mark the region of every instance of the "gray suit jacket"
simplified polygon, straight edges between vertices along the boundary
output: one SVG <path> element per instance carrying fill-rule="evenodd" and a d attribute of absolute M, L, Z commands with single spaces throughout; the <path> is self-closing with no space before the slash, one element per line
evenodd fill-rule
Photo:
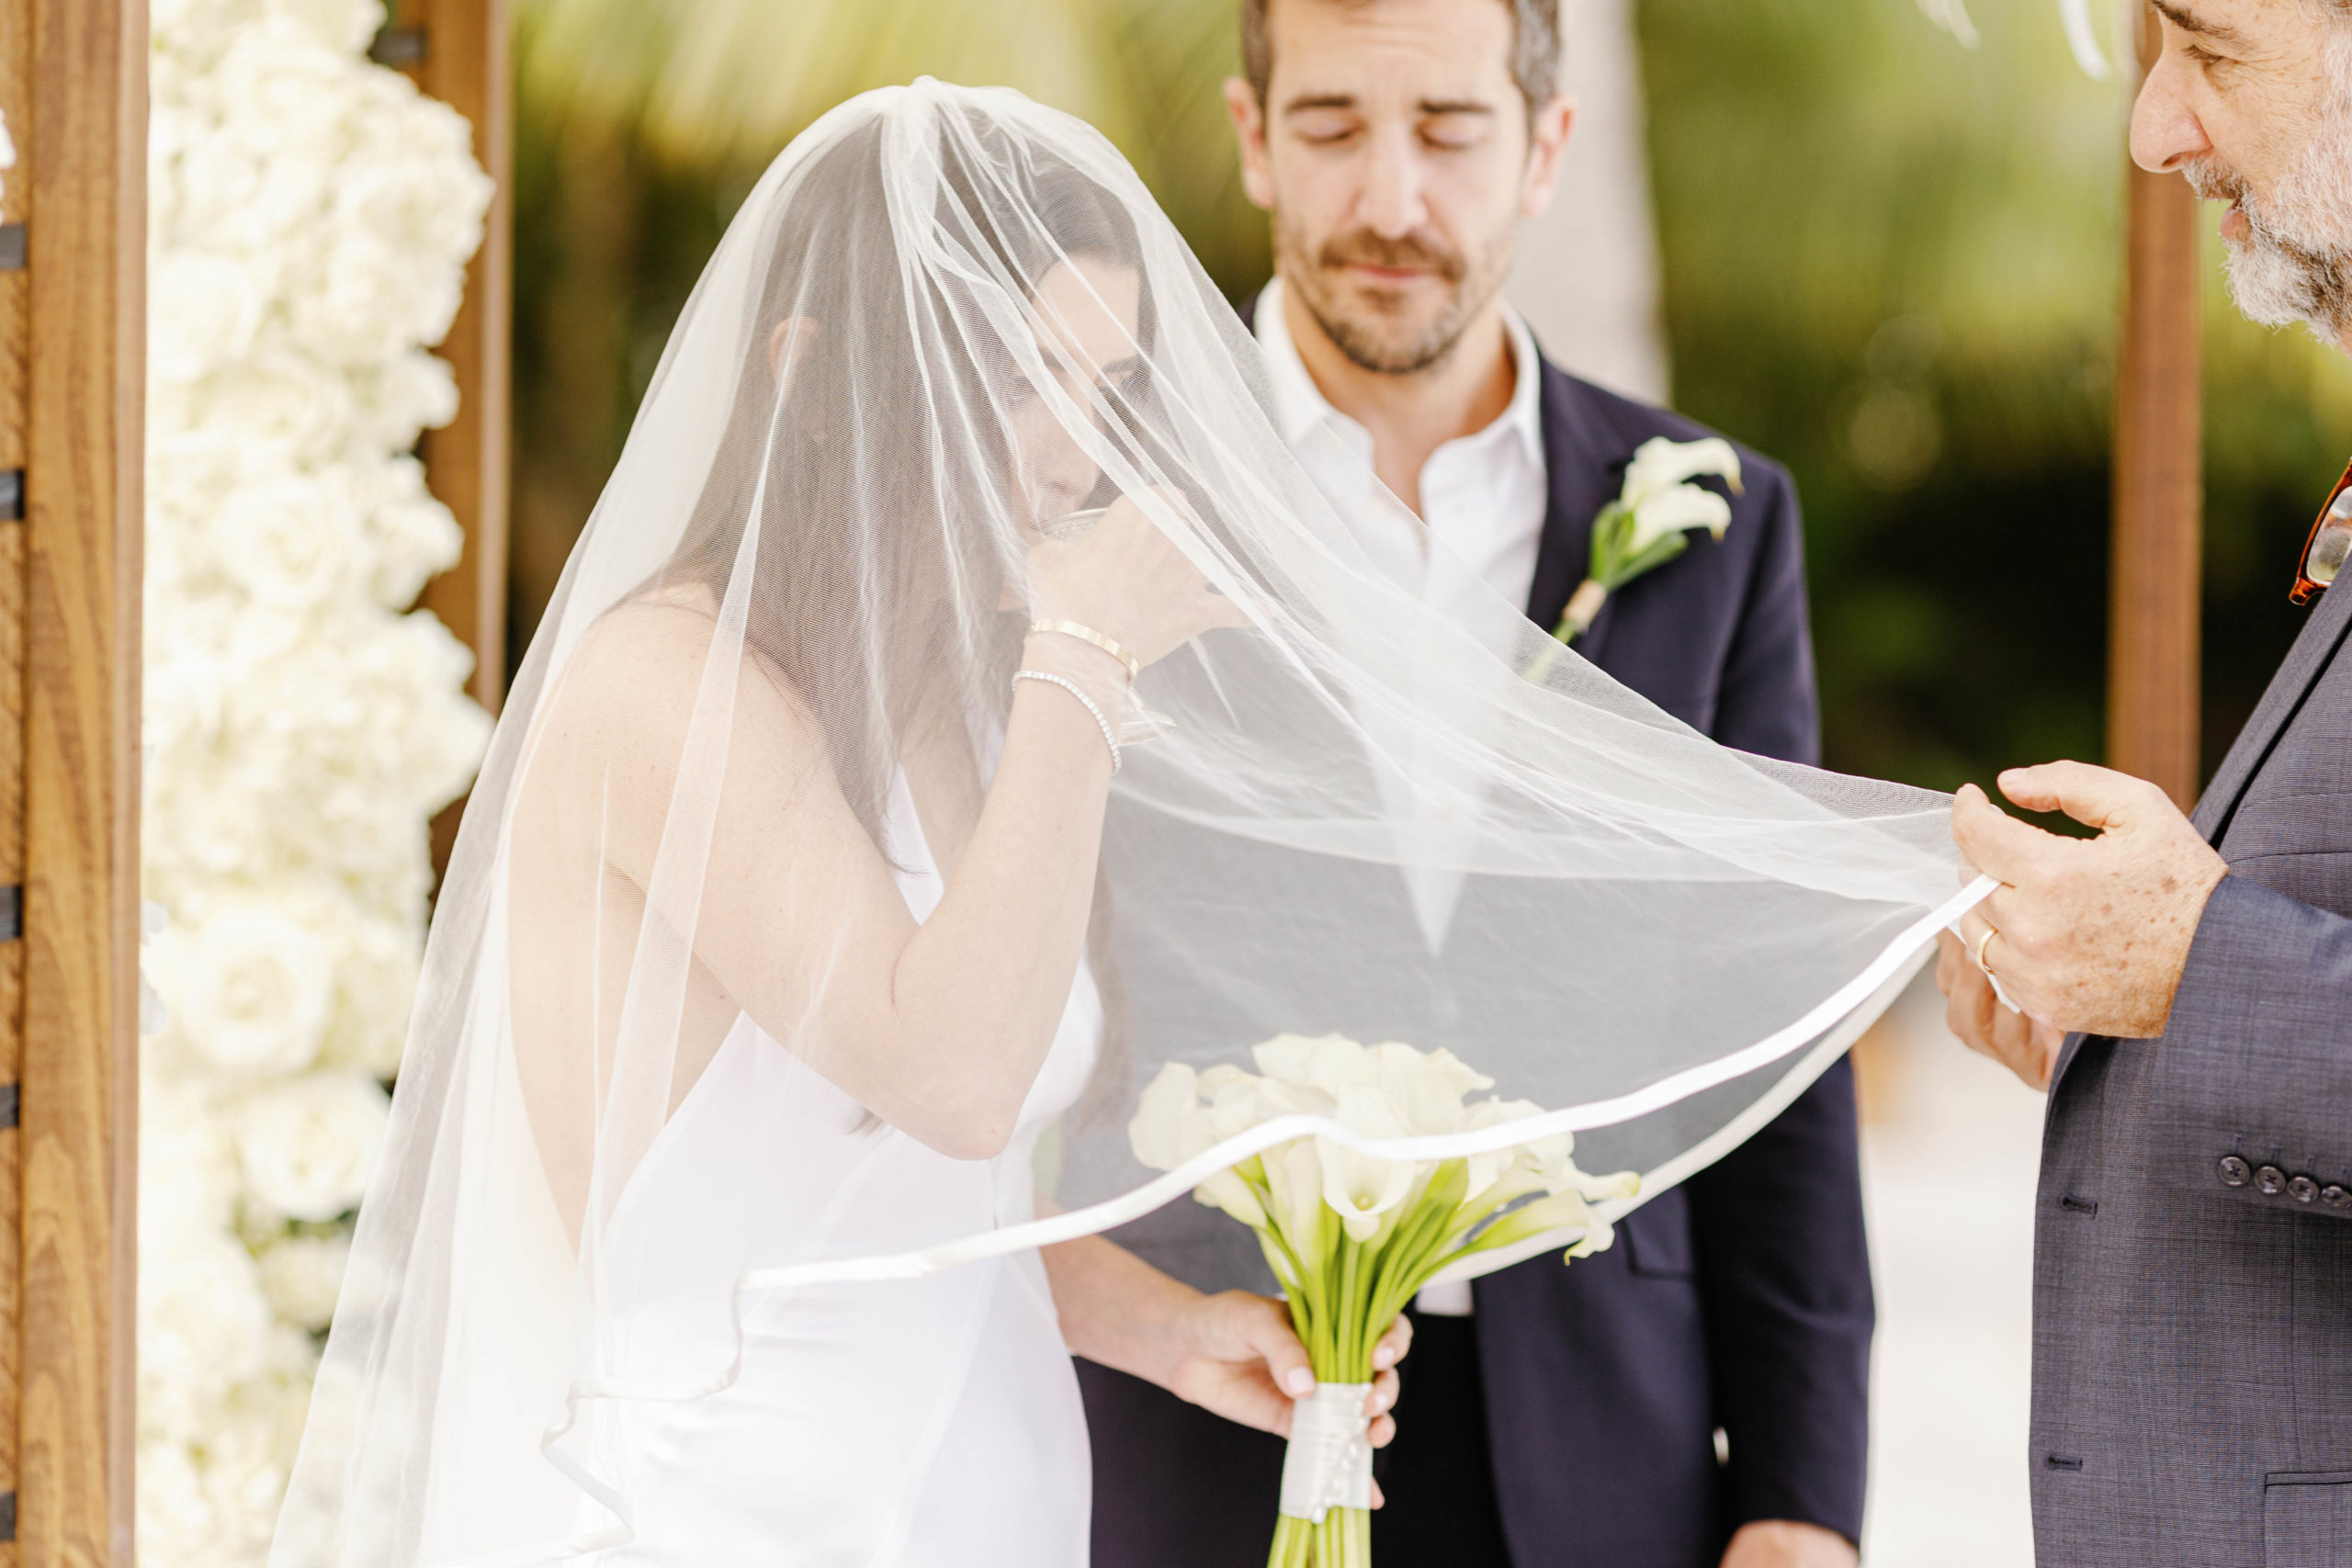
<path fill-rule="evenodd" d="M 2343 648 L 2352 619 L 2352 583 L 2326 593 L 2199 804 L 2194 819 L 2231 865 L 2202 916 L 2165 1034 L 2158 1041 L 2070 1039 L 2050 1094 L 2036 1221 L 2031 1476 L 2038 1561 L 2046 1568 L 2312 1568 L 2352 1564 L 2352 657 Z"/>

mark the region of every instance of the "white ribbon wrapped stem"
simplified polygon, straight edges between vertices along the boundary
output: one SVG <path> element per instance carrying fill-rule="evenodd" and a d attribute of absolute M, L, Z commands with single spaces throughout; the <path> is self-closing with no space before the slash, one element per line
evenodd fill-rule
<path fill-rule="evenodd" d="M 1311 1396 L 1295 1403 L 1281 1484 L 1279 1511 L 1319 1524 L 1331 1507 L 1367 1509 L 1371 1506 L 1372 1455 L 1366 1405 L 1372 1384 L 1322 1382 Z"/>

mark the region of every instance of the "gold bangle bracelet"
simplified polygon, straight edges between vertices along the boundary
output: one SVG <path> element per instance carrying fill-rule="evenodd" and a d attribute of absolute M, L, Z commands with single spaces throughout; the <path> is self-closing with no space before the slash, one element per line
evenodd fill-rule
<path fill-rule="evenodd" d="M 1054 619 L 1042 619 L 1032 622 L 1030 633 L 1050 633 L 1072 637 L 1093 645 L 1117 659 L 1127 670 L 1130 686 L 1140 675 L 1140 662 L 1133 654 L 1114 639 L 1090 627 L 1074 622 Z"/>

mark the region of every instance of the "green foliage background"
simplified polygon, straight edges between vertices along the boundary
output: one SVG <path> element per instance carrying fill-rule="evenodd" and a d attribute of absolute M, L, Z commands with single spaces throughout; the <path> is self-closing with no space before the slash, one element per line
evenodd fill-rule
<path fill-rule="evenodd" d="M 1638 0 L 1651 150 L 1677 404 L 1791 465 L 1804 502 L 1830 765 L 1947 789 L 2015 761 L 2098 754 L 2104 674 L 2109 418 L 2118 297 L 2125 100 L 2075 68 L 2051 0 L 1977 0 L 1978 49 L 1964 50 L 1905 0 Z M 1006 83 L 1090 118 L 1128 153 L 1217 281 L 1237 297 L 1266 276 L 1265 222 L 1241 197 L 1216 85 L 1237 62 L 1233 0 L 526 0 L 518 35 L 515 651 L 517 657 L 612 463 L 675 315 L 743 192 L 791 134 L 849 93 L 918 74 Z M 2302 335 L 2253 328 L 2228 308 L 2211 237 L 2207 327 L 2206 763 L 2216 763 L 2301 622 L 2283 593 L 2304 528 L 2352 443 L 2352 369 Z"/>

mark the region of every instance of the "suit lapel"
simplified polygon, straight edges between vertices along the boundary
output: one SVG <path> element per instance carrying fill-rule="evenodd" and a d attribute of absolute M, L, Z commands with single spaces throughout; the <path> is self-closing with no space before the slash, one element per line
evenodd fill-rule
<path fill-rule="evenodd" d="M 1571 594 L 1586 575 L 1594 518 L 1612 494 L 1629 454 L 1619 452 L 1599 412 L 1566 375 L 1547 360 L 1542 363 L 1540 407 L 1548 494 L 1535 570 L 1526 610 L 1530 619 L 1547 633 L 1556 626 Z M 1596 660 L 1612 619 L 1613 602 L 1605 604 L 1589 628 L 1575 646 L 1587 660 Z"/>
<path fill-rule="evenodd" d="M 2218 844 L 2240 799 L 2314 683 L 2328 666 L 2352 620 L 2352 592 L 2339 592 L 2332 589 L 2325 592 L 2198 804 L 2193 820 L 2209 840 Z"/>

